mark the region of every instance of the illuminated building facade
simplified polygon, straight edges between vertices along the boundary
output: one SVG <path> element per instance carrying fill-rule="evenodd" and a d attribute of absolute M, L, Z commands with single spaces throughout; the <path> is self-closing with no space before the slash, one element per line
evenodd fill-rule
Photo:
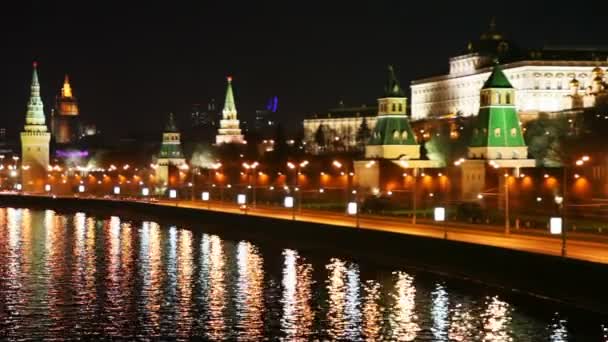
<path fill-rule="evenodd" d="M 493 22 L 488 31 L 481 35 L 480 39 L 469 43 L 463 54 L 449 59 L 449 74 L 416 80 L 411 83 L 412 111 L 412 120 L 419 120 L 428 118 L 447 117 L 459 114 L 466 116 L 476 115 L 480 106 L 479 92 L 485 81 L 490 75 L 495 60 L 499 60 L 504 73 L 516 90 L 516 108 L 522 119 L 533 118 L 540 112 L 551 112 L 569 109 L 563 99 L 571 93 L 570 81 L 575 78 L 579 80 L 579 89 L 583 91 L 594 84 L 592 69 L 597 66 L 608 67 L 608 52 L 591 49 L 563 48 L 549 48 L 527 51 L 520 49 L 496 30 Z"/>
<path fill-rule="evenodd" d="M 222 114 L 222 120 L 220 120 L 220 127 L 216 136 L 216 145 L 227 144 L 244 144 L 245 140 L 240 128 L 240 123 L 237 117 L 237 112 L 232 87 L 232 77 L 227 77 L 227 88 L 225 102 Z"/>
<path fill-rule="evenodd" d="M 46 178 L 46 174 L 49 164 L 49 148 L 51 135 L 47 129 L 42 100 L 40 96 L 40 87 L 38 79 L 37 65 L 34 61 L 30 97 L 28 103 L 24 129 L 21 133 L 22 172 L 23 188 L 25 191 L 36 192 L 42 192 Z"/>
<path fill-rule="evenodd" d="M 363 143 L 357 140 L 357 133 L 363 124 L 372 132 L 376 124 L 377 106 L 371 106 L 347 107 L 341 102 L 338 107 L 329 109 L 326 114 L 315 114 L 303 121 L 304 137 L 304 141 L 307 152 L 315 154 L 327 152 L 359 151 L 364 147 Z"/>
<path fill-rule="evenodd" d="M 602 68 L 596 67 L 591 72 L 592 83 L 584 89 L 584 93 L 580 91 L 580 81 L 574 78 L 570 81 L 570 93 L 563 98 L 563 105 L 564 109 L 576 109 L 596 107 L 596 106 L 608 104 L 608 84 L 606 79 L 605 72 Z"/>
<path fill-rule="evenodd" d="M 64 82 L 59 96 L 57 96 L 55 106 L 52 112 L 51 119 L 51 131 L 56 143 L 60 145 L 73 144 L 80 138 L 81 132 L 81 127 L 79 117 L 79 109 L 76 97 L 73 94 L 68 75 L 65 75 Z"/>

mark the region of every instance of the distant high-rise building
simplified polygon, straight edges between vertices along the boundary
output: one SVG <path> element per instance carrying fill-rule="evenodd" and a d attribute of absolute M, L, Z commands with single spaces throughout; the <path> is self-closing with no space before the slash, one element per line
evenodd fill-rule
<path fill-rule="evenodd" d="M 216 144 L 234 143 L 241 144 L 245 143 L 245 141 L 240 128 L 240 123 L 237 118 L 237 114 L 231 82 L 232 82 L 232 78 L 227 76 L 227 88 L 225 102 L 222 112 L 222 119 L 220 122 L 220 127 L 216 136 Z"/>
<path fill-rule="evenodd" d="M 75 143 L 80 138 L 81 132 L 81 127 L 79 115 L 79 109 L 76 97 L 73 95 L 71 85 L 70 86 L 68 75 L 65 75 L 64 83 L 59 96 L 57 96 L 54 108 L 52 112 L 51 127 L 51 131 L 56 143 L 62 145 Z"/>
<path fill-rule="evenodd" d="M 256 110 L 254 124 L 254 128 L 257 133 L 265 136 L 266 135 L 273 131 L 273 128 L 276 124 L 276 115 L 278 107 L 278 96 L 272 96 L 269 100 L 265 108 L 261 110 Z"/>
<path fill-rule="evenodd" d="M 217 113 L 215 99 L 211 99 L 207 105 L 205 109 L 203 109 L 201 104 L 193 104 L 192 106 L 190 118 L 191 118 L 192 127 L 201 127 L 206 128 L 211 127 L 215 127 L 217 120 L 216 121 Z"/>
<path fill-rule="evenodd" d="M 199 104 L 193 104 L 192 107 L 190 116 L 192 127 L 197 127 L 201 126 L 201 120 L 202 116 L 201 105 Z"/>
<path fill-rule="evenodd" d="M 37 65 L 34 61 L 33 68 L 33 73 L 31 87 L 31 94 L 28 104 L 24 130 L 21 133 L 22 159 L 23 172 L 22 177 L 24 190 L 35 192 L 42 192 L 44 183 L 46 180 L 46 174 L 49 164 L 49 148 L 51 135 L 47 130 L 42 100 L 40 96 L 40 88 L 37 71 Z"/>

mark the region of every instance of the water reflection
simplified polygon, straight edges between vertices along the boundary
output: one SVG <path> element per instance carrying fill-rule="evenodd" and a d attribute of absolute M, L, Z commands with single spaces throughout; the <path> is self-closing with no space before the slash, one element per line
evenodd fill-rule
<path fill-rule="evenodd" d="M 417 316 L 415 312 L 415 304 L 416 289 L 413 285 L 413 277 L 404 272 L 396 272 L 393 274 L 396 279 L 394 290 L 391 296 L 394 303 L 392 307 L 390 318 L 390 330 L 393 339 L 404 341 L 410 341 L 415 339 L 420 328 L 417 322 Z"/>
<path fill-rule="evenodd" d="M 483 314 L 484 320 L 484 330 L 485 334 L 483 337 L 484 341 L 507 341 L 512 340 L 509 333 L 510 329 L 511 317 L 510 307 L 508 303 L 502 301 L 495 296 L 487 299 L 487 308 Z"/>
<path fill-rule="evenodd" d="M 488 290 L 455 291 L 449 280 L 437 277 L 427 278 L 403 271 L 400 266 L 393 272 L 379 270 L 367 271 L 364 264 L 303 251 L 264 246 L 248 241 L 233 242 L 214 235 L 200 233 L 201 228 L 186 229 L 178 226 L 162 226 L 152 221 L 132 222 L 117 216 L 99 218 L 82 213 L 60 214 L 53 211 L 0 208 L 0 329 L 2 336 L 12 340 L 24 337 L 36 340 L 69 338 L 84 339 L 170 340 L 197 337 L 208 340 L 232 340 L 251 341 L 273 339 L 292 341 L 316 340 L 483 341 L 533 341 L 606 340 L 607 330 L 598 317 L 591 315 L 592 319 L 552 311 L 546 314 L 530 314 L 522 304 L 515 304 Z"/>
<path fill-rule="evenodd" d="M 250 243 L 241 241 L 237 247 L 238 281 L 236 299 L 236 313 L 238 325 L 238 339 L 245 341 L 259 340 L 263 335 L 263 322 L 264 306 L 263 283 L 264 278 L 263 273 L 263 260 L 256 247 Z"/>
<path fill-rule="evenodd" d="M 312 333 L 312 328 L 314 317 L 314 312 L 311 306 L 312 296 L 312 266 L 300 257 L 296 250 L 287 249 L 283 251 L 284 262 L 282 286 L 283 284 L 282 302 L 283 308 L 281 320 L 281 327 L 287 341 L 288 340 L 304 340 L 309 338 Z"/>
<path fill-rule="evenodd" d="M 434 339 L 437 341 L 446 341 L 448 336 L 448 330 L 449 324 L 448 320 L 449 314 L 449 306 L 447 290 L 443 284 L 436 284 L 434 291 L 432 293 L 432 303 L 431 312 L 433 324 L 432 330 Z"/>
<path fill-rule="evenodd" d="M 363 316 L 363 333 L 366 341 L 379 341 L 382 327 L 382 309 L 381 302 L 381 290 L 380 285 L 375 281 L 369 280 L 365 283 L 363 291 L 364 293 Z"/>

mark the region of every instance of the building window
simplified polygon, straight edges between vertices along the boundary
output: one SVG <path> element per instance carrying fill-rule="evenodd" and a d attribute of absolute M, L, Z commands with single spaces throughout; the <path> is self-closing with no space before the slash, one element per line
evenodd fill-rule
<path fill-rule="evenodd" d="M 396 105 L 394 102 L 392 105 L 392 112 L 395 112 L 396 110 Z"/>
<path fill-rule="evenodd" d="M 398 109 L 399 107 L 399 112 L 402 112 L 403 110 L 402 104 L 400 102 Z"/>
<path fill-rule="evenodd" d="M 506 104 L 511 104 L 511 95 L 510 93 L 506 93 Z"/>
<path fill-rule="evenodd" d="M 408 136 L 408 132 L 407 131 L 403 131 L 401 134 L 402 141 L 403 139 L 404 141 L 407 140 Z"/>
<path fill-rule="evenodd" d="M 510 131 L 511 137 L 516 137 L 517 133 L 517 129 L 516 128 L 512 128 Z"/>
<path fill-rule="evenodd" d="M 398 131 L 396 130 L 394 130 L 393 133 L 393 139 L 398 140 L 400 137 L 400 135 Z"/>
<path fill-rule="evenodd" d="M 494 132 L 495 137 L 500 137 L 501 135 L 501 130 L 500 128 L 496 128 L 495 127 Z"/>

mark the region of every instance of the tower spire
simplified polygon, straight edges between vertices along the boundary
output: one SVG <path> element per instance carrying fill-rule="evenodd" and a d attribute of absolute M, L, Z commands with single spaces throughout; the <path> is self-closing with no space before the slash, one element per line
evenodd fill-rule
<path fill-rule="evenodd" d="M 32 81 L 30 89 L 30 97 L 28 102 L 28 106 L 26 116 L 26 130 L 46 131 L 45 118 L 43 107 L 43 103 L 40 96 L 40 87 L 38 78 L 37 67 L 37 62 L 33 62 L 33 70 Z"/>
<path fill-rule="evenodd" d="M 396 77 L 393 66 L 389 64 L 388 68 L 388 72 L 389 74 L 387 83 L 385 87 L 385 96 L 388 97 L 404 97 L 404 93 Z"/>
<path fill-rule="evenodd" d="M 69 82 L 69 79 L 68 74 L 65 74 L 63 87 L 62 88 L 62 97 L 65 98 L 69 98 L 73 97 L 71 86 Z"/>
<path fill-rule="evenodd" d="M 224 119 L 229 119 L 233 120 L 237 118 L 236 117 L 237 112 L 231 83 L 232 81 L 232 77 L 228 75 L 227 80 L 227 88 L 224 107 L 223 110 Z M 229 117 L 226 116 L 228 115 Z"/>

